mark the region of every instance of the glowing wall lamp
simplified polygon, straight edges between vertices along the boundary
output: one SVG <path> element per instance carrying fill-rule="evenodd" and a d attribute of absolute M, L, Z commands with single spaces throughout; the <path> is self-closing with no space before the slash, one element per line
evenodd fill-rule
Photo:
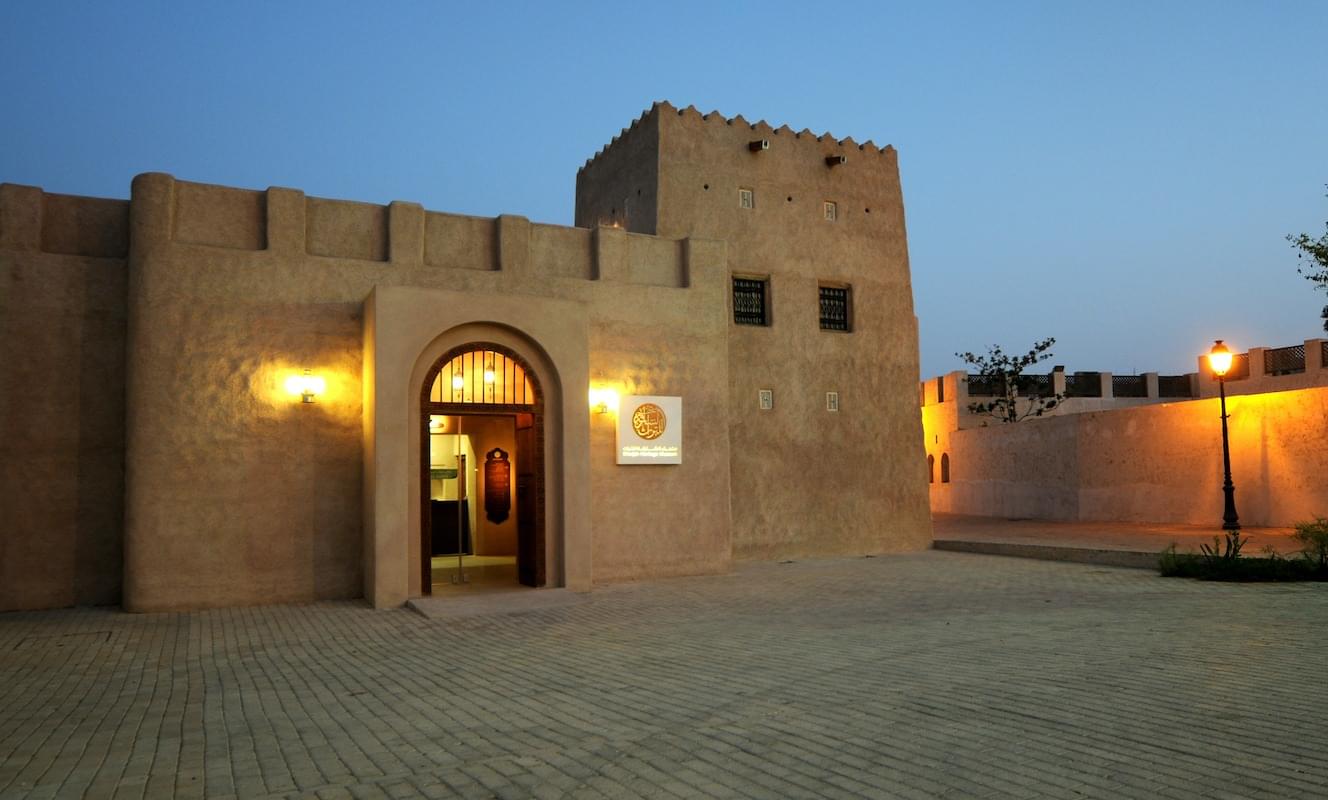
<path fill-rule="evenodd" d="M 1229 454 L 1228 417 L 1225 405 L 1225 377 L 1232 365 L 1233 355 L 1220 339 L 1216 341 L 1208 356 L 1210 368 L 1218 380 L 1219 384 L 1222 431 L 1224 482 L 1223 486 L 1224 500 L 1223 529 L 1230 531 L 1239 531 L 1241 527 L 1239 523 L 1234 500 L 1234 485 L 1232 480 Z"/>
<path fill-rule="evenodd" d="M 616 392 L 611 389 L 599 388 L 592 388 L 589 392 L 589 402 L 591 410 L 597 414 L 606 414 L 617 410 L 618 402 L 618 397 Z"/>
<path fill-rule="evenodd" d="M 310 369 L 305 369 L 301 375 L 293 375 L 286 380 L 285 387 L 288 393 L 300 396 L 303 404 L 313 404 L 317 396 L 325 392 L 326 382 L 324 377 L 313 375 Z"/>

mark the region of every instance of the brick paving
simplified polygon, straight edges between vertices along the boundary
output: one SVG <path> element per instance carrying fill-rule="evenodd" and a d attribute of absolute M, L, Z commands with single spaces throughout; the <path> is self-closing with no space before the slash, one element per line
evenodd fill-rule
<path fill-rule="evenodd" d="M 1328 660 L 1328 585 L 1219 585 L 1155 577 L 1145 571 L 929 551 L 915 555 L 744 566 L 731 576 L 663 581 L 604 589 L 573 605 L 521 614 L 432 621 L 409 610 L 374 611 L 354 602 L 146 615 L 91 609 L 0 614 L 0 797 L 601 798 L 605 797 L 1218 798 L 1328 797 L 1324 670 Z"/>

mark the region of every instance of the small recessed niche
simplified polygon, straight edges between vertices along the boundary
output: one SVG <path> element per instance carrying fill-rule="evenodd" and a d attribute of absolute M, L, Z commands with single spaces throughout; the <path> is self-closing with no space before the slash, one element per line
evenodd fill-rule
<path fill-rule="evenodd" d="M 793 201 L 793 197 L 792 196 L 788 196 L 786 199 L 787 202 L 791 202 Z"/>
<path fill-rule="evenodd" d="M 871 213 L 871 209 L 869 208 L 865 208 L 864 211 L 864 213 L 869 214 Z"/>
<path fill-rule="evenodd" d="M 703 190 L 709 191 L 707 190 L 710 188 L 708 183 L 703 185 Z"/>

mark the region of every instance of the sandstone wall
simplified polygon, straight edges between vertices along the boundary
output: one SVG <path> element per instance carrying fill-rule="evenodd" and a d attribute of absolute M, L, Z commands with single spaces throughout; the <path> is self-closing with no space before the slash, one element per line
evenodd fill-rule
<path fill-rule="evenodd" d="M 0 185 L 0 365 L 0 530 L 0 611 L 120 602 L 124 467 L 125 262 L 128 232 L 128 202 L 47 194 L 37 188 L 5 184 Z"/>
<path fill-rule="evenodd" d="M 895 149 L 710 114 L 660 103 L 582 169 L 578 179 L 578 222 L 609 215 L 618 198 L 658 191 L 656 218 L 646 222 L 633 216 L 626 222 L 671 238 L 697 236 L 729 243 L 728 274 L 768 279 L 769 326 L 734 325 L 726 294 L 729 362 L 728 395 L 734 554 L 743 558 L 777 558 L 921 549 L 929 546 L 931 534 L 917 403 L 917 330 L 912 301 L 902 199 Z M 819 327 L 819 284 L 852 286 L 853 332 L 826 332 Z M 625 157 L 659 165 L 654 183 L 619 168 Z M 759 389 L 773 389 L 774 408 L 764 412 L 757 407 Z M 741 188 L 754 191 L 754 209 L 739 208 Z M 826 392 L 839 392 L 840 411 L 827 411 Z M 823 202 L 836 202 L 837 220 L 825 220 Z M 767 139 L 770 148 L 753 152 L 750 142 Z M 830 166 L 825 159 L 842 156 L 846 163 Z"/>
<path fill-rule="evenodd" d="M 656 108 L 652 108 L 624 129 L 577 173 L 575 197 L 575 226 L 587 228 L 614 226 L 638 233 L 655 234 L 659 207 L 659 122 Z"/>
<path fill-rule="evenodd" d="M 1045 519 L 1220 524 L 1222 511 L 1222 464 L 1218 399 L 1206 399 L 1127 409 L 1087 413 L 938 434 L 951 462 L 952 484 L 932 484 L 932 506 L 935 511 L 991 516 Z M 1328 511 L 1328 387 L 1228 397 L 1231 456 L 1237 506 L 1242 523 L 1254 526 L 1286 526 Z"/>
<path fill-rule="evenodd" d="M 364 353 L 388 347 L 365 327 L 363 303 L 375 286 L 418 287 L 502 300 L 516 315 L 535 320 L 567 312 L 568 301 L 582 306 L 591 325 L 589 373 L 593 379 L 687 398 L 694 457 L 678 469 L 613 467 L 612 449 L 593 439 L 595 581 L 724 569 L 729 553 L 726 476 L 728 423 L 720 412 L 728 362 L 723 343 L 722 282 L 694 285 L 693 269 L 715 277 L 725 274 L 723 245 L 662 240 L 611 229 L 586 230 L 534 225 L 519 216 L 488 219 L 436 214 L 406 202 L 380 206 L 316 199 L 286 188 L 255 192 L 174 181 L 170 176 L 149 173 L 134 180 L 129 295 L 126 606 L 142 610 L 359 596 L 364 587 L 364 492 L 383 502 L 362 467 L 364 454 L 382 446 L 365 433 L 366 401 L 378 403 L 371 414 L 406 414 L 407 408 L 387 408 L 363 391 Z M 328 391 L 312 407 L 295 402 L 281 390 L 284 379 L 307 367 L 327 378 Z M 464 299 L 438 306 L 431 318 L 439 333 L 471 318 Z M 705 508 L 704 523 L 682 522 L 668 512 L 682 502 Z M 588 414 L 584 385 L 564 397 L 569 408 Z"/>

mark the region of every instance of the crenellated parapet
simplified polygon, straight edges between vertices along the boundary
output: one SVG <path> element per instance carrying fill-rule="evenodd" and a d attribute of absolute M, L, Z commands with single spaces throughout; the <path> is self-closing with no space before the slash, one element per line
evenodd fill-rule
<path fill-rule="evenodd" d="M 657 101 L 584 163 L 578 172 L 588 169 L 620 144 L 626 145 L 638 137 L 651 121 L 659 119 L 666 115 L 673 115 L 688 124 L 699 128 L 705 126 L 745 129 L 751 133 L 753 140 L 778 138 L 782 141 L 793 141 L 801 143 L 829 144 L 846 154 L 856 152 L 872 155 L 894 154 L 895 148 L 891 145 L 878 146 L 871 139 L 859 144 L 851 137 L 837 138 L 829 132 L 817 134 L 806 128 L 795 132 L 787 123 L 775 127 L 763 119 L 749 123 L 741 114 L 729 117 L 716 110 L 703 114 L 693 105 L 678 109 L 667 101 Z"/>
<path fill-rule="evenodd" d="M 575 224 L 582 227 L 613 226 L 636 232 L 673 237 L 696 236 L 734 241 L 754 224 L 766 229 L 765 241 L 772 231 L 799 241 L 822 253 L 829 237 L 841 242 L 853 238 L 872 239 L 888 257 L 903 260 L 903 218 L 897 154 L 894 147 L 823 133 L 734 116 L 656 102 L 577 170 Z M 825 219 L 841 222 L 835 230 L 808 226 Z"/>
<path fill-rule="evenodd" d="M 147 173 L 134 180 L 131 202 L 47 193 L 37 187 L 0 184 L 0 250 L 121 259 L 135 246 L 140 252 L 161 245 L 255 254 L 259 257 L 332 259 L 374 263 L 401 268 L 517 273 L 553 278 L 614 281 L 656 286 L 685 287 L 689 282 L 688 248 L 681 242 L 609 228 L 598 230 L 537 223 L 516 215 L 485 217 L 428 211 L 418 204 L 399 201 L 384 205 L 307 196 L 300 190 L 277 187 L 255 190 L 183 181 L 162 173 Z"/>
<path fill-rule="evenodd" d="M 128 201 L 48 193 L 39 188 L 14 184 L 0 184 L 0 249 L 13 251 L 98 258 L 123 259 L 128 250 L 129 206 Z"/>

